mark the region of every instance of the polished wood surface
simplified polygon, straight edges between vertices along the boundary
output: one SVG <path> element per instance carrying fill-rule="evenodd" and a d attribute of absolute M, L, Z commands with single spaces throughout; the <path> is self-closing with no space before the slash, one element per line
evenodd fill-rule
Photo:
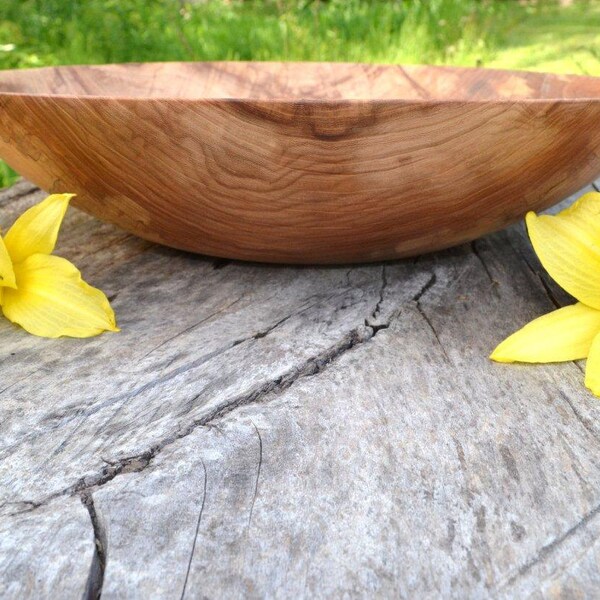
<path fill-rule="evenodd" d="M 153 64 L 50 68 L 0 72 L 0 157 L 46 191 L 76 191 L 77 206 L 142 237 L 177 248 L 219 256 L 261 261 L 316 263 L 371 261 L 417 254 L 470 240 L 515 221 L 529 209 L 538 210 L 556 203 L 600 175 L 600 79 L 475 69 L 310 63 L 159 63 Z"/>

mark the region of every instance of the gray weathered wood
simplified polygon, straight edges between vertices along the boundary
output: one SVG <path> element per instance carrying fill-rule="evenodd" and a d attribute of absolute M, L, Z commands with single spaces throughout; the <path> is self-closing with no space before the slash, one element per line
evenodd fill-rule
<path fill-rule="evenodd" d="M 78 497 L 63 498 L 60 503 L 39 507 L 34 511 L 24 511 L 8 519 L 0 519 L 0 598 L 80 598 L 89 593 L 96 580 L 99 567 L 95 547 L 95 539 L 89 513 Z"/>
<path fill-rule="evenodd" d="M 0 323 L 0 574 L 2 597 L 81 597 L 102 591 L 103 597 L 450 597 L 593 596 L 600 582 L 597 539 L 600 525 L 600 403 L 583 389 L 582 365 L 501 366 L 486 360 L 495 343 L 530 319 L 570 300 L 542 271 L 520 226 L 455 249 L 407 261 L 359 267 L 305 268 L 232 263 L 184 254 L 147 244 L 74 210 L 69 214 L 56 252 L 74 260 L 89 281 L 111 295 L 123 332 L 88 340 L 39 340 L 4 321 Z M 4 226 L 42 194 L 24 182 L 0 195 L 0 221 Z"/>

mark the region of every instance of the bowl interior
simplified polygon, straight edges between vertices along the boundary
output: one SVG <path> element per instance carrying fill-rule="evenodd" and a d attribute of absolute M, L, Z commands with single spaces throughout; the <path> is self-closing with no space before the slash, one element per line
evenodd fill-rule
<path fill-rule="evenodd" d="M 480 69 L 420 66 L 374 65 L 337 63 L 213 62 L 209 63 L 155 63 L 91 66 L 70 66 L 0 72 L 0 93 L 39 95 L 144 98 L 208 99 L 226 98 L 256 100 L 429 100 L 566 99 L 600 98 L 600 78 Z"/>

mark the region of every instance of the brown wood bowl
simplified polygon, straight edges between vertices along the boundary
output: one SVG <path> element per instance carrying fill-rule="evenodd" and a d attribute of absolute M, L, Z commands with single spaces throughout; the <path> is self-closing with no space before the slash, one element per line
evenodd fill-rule
<path fill-rule="evenodd" d="M 170 63 L 64 67 L 0 72 L 0 156 L 21 174 L 50 192 L 77 192 L 77 206 L 145 238 L 180 249 L 231 258 L 292 263 L 333 263 L 390 259 L 443 248 L 475 238 L 517 220 L 528 210 L 543 210 L 600 176 L 600 79 L 516 72 L 419 66 L 386 66 L 320 63 L 237 63 Z"/>

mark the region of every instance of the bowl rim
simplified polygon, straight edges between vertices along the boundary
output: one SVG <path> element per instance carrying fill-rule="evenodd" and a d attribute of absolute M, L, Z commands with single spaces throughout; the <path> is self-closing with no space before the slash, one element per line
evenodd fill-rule
<path fill-rule="evenodd" d="M 291 97 L 269 98 L 222 96 L 204 97 L 181 97 L 165 95 L 149 96 L 140 96 L 109 94 L 37 93 L 18 91 L 2 91 L 2 74 L 13 73 L 35 73 L 65 69 L 90 68 L 100 67 L 105 68 L 125 66 L 130 67 L 141 67 L 149 65 L 159 65 L 163 66 L 189 64 L 223 65 L 230 64 L 253 65 L 259 64 L 272 65 L 292 64 L 297 65 L 335 65 L 395 68 L 430 68 L 458 72 L 470 72 L 474 71 L 517 75 L 522 77 L 532 75 L 541 77 L 562 78 L 585 81 L 600 81 L 600 77 L 577 74 L 563 74 L 547 72 L 480 67 L 417 63 L 376 63 L 333 61 L 242 61 L 225 60 L 221 61 L 136 61 L 117 63 L 81 63 L 54 65 L 16 69 L 0 69 L 0 100 L 4 97 L 16 97 L 42 99 L 60 99 L 90 102 L 100 101 L 137 102 L 163 102 L 203 104 L 225 103 L 240 104 L 251 104 L 261 106 L 286 105 L 332 106 L 363 105 L 383 106 L 398 105 L 450 105 L 493 104 L 554 104 L 559 103 L 580 104 L 600 101 L 600 96 L 585 96 L 568 98 L 553 96 L 541 98 L 529 98 L 524 96 L 488 98 L 447 98 L 440 97 L 404 98 L 343 98 L 339 99 Z"/>

